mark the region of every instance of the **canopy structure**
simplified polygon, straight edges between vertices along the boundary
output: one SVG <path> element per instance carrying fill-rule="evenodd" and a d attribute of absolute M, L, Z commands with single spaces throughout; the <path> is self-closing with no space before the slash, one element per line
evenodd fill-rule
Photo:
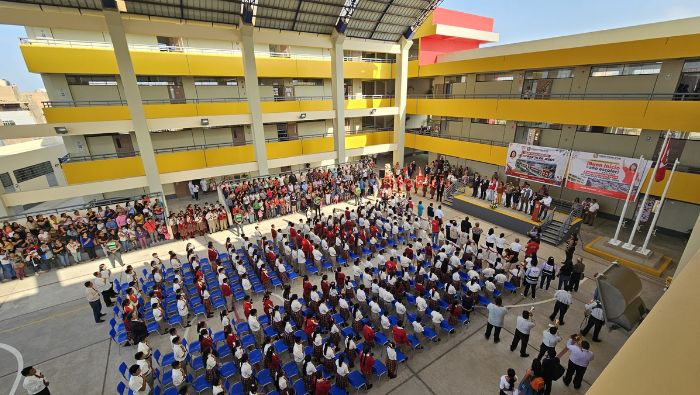
<path fill-rule="evenodd" d="M 384 41 L 396 42 L 403 36 L 410 38 L 415 30 L 433 9 L 434 10 L 443 0 L 8 0 L 13 2 L 37 5 L 92 10 L 100 10 L 104 8 L 118 8 L 123 12 L 148 16 L 237 25 L 244 23 L 252 23 L 255 27 L 301 32 L 323 34 L 330 34 L 337 31 L 351 37 Z"/>

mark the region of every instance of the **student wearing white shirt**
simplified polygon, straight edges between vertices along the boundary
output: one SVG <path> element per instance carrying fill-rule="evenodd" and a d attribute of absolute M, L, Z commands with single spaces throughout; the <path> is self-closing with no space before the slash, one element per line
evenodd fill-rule
<path fill-rule="evenodd" d="M 248 324 L 255 338 L 256 342 L 260 347 L 264 342 L 264 334 L 262 330 L 262 327 L 260 323 L 257 318 L 257 309 L 251 309 L 248 319 Z"/>
<path fill-rule="evenodd" d="M 138 365 L 141 371 L 141 375 L 145 378 L 149 385 L 149 386 L 153 387 L 154 379 L 153 372 L 150 360 L 150 356 L 146 357 L 143 352 L 137 352 L 134 356 L 136 365 Z"/>
<path fill-rule="evenodd" d="M 50 391 L 48 387 L 49 383 L 45 378 L 41 371 L 31 366 L 29 366 L 22 369 L 21 373 L 24 378 L 22 386 L 26 390 L 29 395 L 50 395 Z"/>
<path fill-rule="evenodd" d="M 499 384 L 499 391 L 500 389 L 499 395 L 517 395 L 518 393 L 517 386 L 518 378 L 515 373 L 515 369 L 509 368 L 506 375 L 501 376 Z"/>
<path fill-rule="evenodd" d="M 427 302 L 427 301 L 420 295 L 416 297 L 416 303 L 417 315 L 420 319 L 424 315 L 427 308 L 428 307 Z"/>
<path fill-rule="evenodd" d="M 522 315 L 517 317 L 516 324 L 516 329 L 513 340 L 510 346 L 510 350 L 514 351 L 517 347 L 519 341 L 521 343 L 520 356 L 524 358 L 529 356 L 526 351 L 529 339 L 529 335 L 531 330 L 536 324 L 531 320 L 531 315 L 529 311 L 525 310 Z"/>
<path fill-rule="evenodd" d="M 177 304 L 178 314 L 181 318 L 181 322 L 185 323 L 185 327 L 190 326 L 188 305 L 184 294 L 181 294 L 178 299 Z"/>
<path fill-rule="evenodd" d="M 128 386 L 131 391 L 133 391 L 134 395 L 147 395 L 150 393 L 151 389 L 144 374 L 138 364 L 133 364 L 129 369 L 130 376 Z"/>
<path fill-rule="evenodd" d="M 173 354 L 175 361 L 177 361 L 182 363 L 186 360 L 187 356 L 188 353 L 186 349 L 182 344 L 181 340 L 179 336 L 175 336 L 172 341 L 173 347 Z"/>
<path fill-rule="evenodd" d="M 172 382 L 174 387 L 180 389 L 186 382 L 186 372 L 184 368 L 180 362 L 175 361 L 171 364 L 172 372 Z"/>
<path fill-rule="evenodd" d="M 431 318 L 433 326 L 433 330 L 434 329 L 436 333 L 439 332 L 441 323 L 444 319 L 442 314 L 436 310 L 431 311 Z"/>
<path fill-rule="evenodd" d="M 388 373 L 388 377 L 391 379 L 397 377 L 397 358 L 396 347 L 394 343 L 390 341 L 387 345 L 386 349 L 387 363 L 386 365 Z"/>

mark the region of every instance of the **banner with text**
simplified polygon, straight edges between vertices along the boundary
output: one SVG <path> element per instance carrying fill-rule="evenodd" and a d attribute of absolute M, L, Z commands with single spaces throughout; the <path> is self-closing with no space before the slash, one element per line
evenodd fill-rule
<path fill-rule="evenodd" d="M 575 151 L 571 153 L 566 182 L 567 188 L 622 200 L 626 198 L 629 189 L 636 169 L 638 169 L 630 201 L 634 201 L 639 191 L 640 185 L 651 165 L 651 161 L 601 154 Z"/>
<path fill-rule="evenodd" d="M 569 157 L 570 151 L 563 149 L 511 143 L 508 149 L 508 156 L 506 162 L 506 175 L 556 186 L 561 186 Z"/>

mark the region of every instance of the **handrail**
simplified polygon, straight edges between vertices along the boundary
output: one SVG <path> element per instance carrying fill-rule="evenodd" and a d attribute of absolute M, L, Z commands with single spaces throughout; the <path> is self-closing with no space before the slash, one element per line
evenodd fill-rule
<path fill-rule="evenodd" d="M 315 134 L 301 135 L 293 136 L 289 136 L 285 138 L 275 137 L 265 139 L 265 142 L 282 142 L 302 140 L 314 138 L 333 137 L 333 133 L 317 133 Z"/>
<path fill-rule="evenodd" d="M 98 207 L 104 207 L 125 202 L 132 202 L 142 198 L 143 196 L 147 196 L 153 199 L 159 199 L 163 200 L 161 193 L 150 193 L 146 194 L 128 197 L 104 199 L 100 200 L 94 199 L 86 203 L 57 208 L 24 212 L 20 215 L 0 217 L 0 222 L 14 222 L 26 220 L 29 215 L 35 217 L 38 215 L 47 216 L 53 214 L 59 216 L 64 213 L 71 213 L 77 210 L 85 210 Z"/>
<path fill-rule="evenodd" d="M 425 135 L 433 137 L 444 138 L 454 140 L 483 144 L 498 146 L 508 146 L 510 142 L 502 141 L 498 141 L 483 139 L 479 139 L 460 136 L 448 135 L 440 134 L 440 132 L 432 130 L 411 129 L 407 129 L 406 133 L 421 135 Z"/>
<path fill-rule="evenodd" d="M 72 101 L 68 100 L 60 101 L 43 101 L 42 103 L 44 108 L 55 108 L 78 107 L 112 106 L 127 106 L 128 104 L 126 100 L 84 100 Z M 247 102 L 247 97 L 230 97 L 228 98 L 176 99 L 146 99 L 142 100 L 142 104 L 189 104 L 212 103 Z"/>
<path fill-rule="evenodd" d="M 489 94 L 485 93 L 481 94 L 473 93 L 475 94 L 413 94 L 406 96 L 411 99 L 502 99 L 537 100 L 546 100 L 550 99 L 559 100 L 667 100 L 682 101 L 691 100 L 696 101 L 700 100 L 700 93 L 614 93 L 610 94 L 602 93 L 567 93 L 543 95 L 530 95 L 526 93 L 518 94 Z"/>
<path fill-rule="evenodd" d="M 555 214 L 557 210 L 555 206 L 553 209 L 549 210 L 548 214 L 545 217 L 544 221 L 539 224 L 540 228 L 542 231 L 548 227 L 552 222 Z"/>
<path fill-rule="evenodd" d="M 578 206 L 574 206 L 561 226 L 558 233 L 557 238 L 557 243 L 561 243 L 567 235 L 568 235 L 574 218 L 580 218 L 582 213 L 582 206 L 579 204 Z"/>
<path fill-rule="evenodd" d="M 129 44 L 129 49 L 140 51 L 165 52 L 202 53 L 210 54 L 235 55 L 241 55 L 241 49 L 205 48 L 159 44 Z M 88 48 L 113 49 L 112 43 L 108 42 L 87 41 L 77 40 L 57 39 L 45 37 L 29 38 L 23 37 L 19 39 L 21 44 L 32 45 L 60 46 L 76 48 Z M 256 56 L 265 56 L 273 58 L 308 59 L 325 60 L 330 62 L 331 56 L 329 55 L 303 54 L 282 52 L 260 51 L 255 51 Z M 344 56 L 344 61 L 354 61 L 372 63 L 395 63 L 395 59 L 389 59 L 366 57 L 360 57 Z"/>
<path fill-rule="evenodd" d="M 209 149 L 237 146 L 251 145 L 252 141 L 246 141 L 244 143 L 230 142 L 223 143 L 201 144 L 186 146 L 163 148 L 154 149 L 154 154 L 194 151 Z M 116 153 L 88 155 L 80 156 L 73 156 L 69 154 L 61 158 L 61 163 L 74 162 L 79 162 L 110 159 L 116 159 L 139 156 L 141 152 L 135 150 Z"/>

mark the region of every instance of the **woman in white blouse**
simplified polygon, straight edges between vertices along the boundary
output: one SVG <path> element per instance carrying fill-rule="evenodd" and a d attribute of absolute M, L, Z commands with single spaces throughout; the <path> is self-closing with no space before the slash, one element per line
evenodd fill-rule
<path fill-rule="evenodd" d="M 515 373 L 515 369 L 509 368 L 506 375 L 501 376 L 499 386 L 499 391 L 500 389 L 499 395 L 517 395 L 517 387 L 516 383 L 518 379 Z"/>

